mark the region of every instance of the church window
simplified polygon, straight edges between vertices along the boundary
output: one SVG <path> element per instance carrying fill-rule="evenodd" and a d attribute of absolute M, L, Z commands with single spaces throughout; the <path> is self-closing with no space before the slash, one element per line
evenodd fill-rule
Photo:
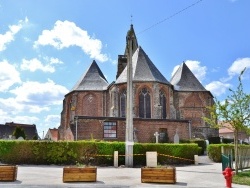
<path fill-rule="evenodd" d="M 144 118 L 151 118 L 151 104 L 150 95 L 149 91 L 145 88 L 143 88 L 140 93 L 139 96 L 139 117 Z"/>
<path fill-rule="evenodd" d="M 166 97 L 164 92 L 162 91 L 160 91 L 160 97 L 159 95 L 160 100 L 161 114 L 161 119 L 166 119 Z"/>
<path fill-rule="evenodd" d="M 126 90 L 123 90 L 120 96 L 120 117 L 126 117 Z"/>
<path fill-rule="evenodd" d="M 104 122 L 104 138 L 116 138 L 117 136 L 117 126 L 116 122 L 110 122 L 106 121 L 108 122 Z"/>

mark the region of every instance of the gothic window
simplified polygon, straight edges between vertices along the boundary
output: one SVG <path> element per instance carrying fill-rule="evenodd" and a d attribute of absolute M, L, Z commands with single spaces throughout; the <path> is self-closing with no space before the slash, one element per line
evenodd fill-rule
<path fill-rule="evenodd" d="M 159 95 L 160 100 L 161 114 L 161 119 L 166 119 L 166 97 L 164 92 L 162 91 L 160 91 L 160 97 Z"/>
<path fill-rule="evenodd" d="M 126 90 L 123 90 L 120 95 L 120 117 L 126 117 Z"/>
<path fill-rule="evenodd" d="M 117 126 L 116 122 L 110 122 L 106 121 L 108 122 L 104 122 L 104 138 L 116 138 L 117 136 Z"/>
<path fill-rule="evenodd" d="M 151 104 L 150 95 L 149 91 L 145 88 L 143 88 L 140 93 L 139 96 L 139 117 L 144 118 L 151 118 Z"/>

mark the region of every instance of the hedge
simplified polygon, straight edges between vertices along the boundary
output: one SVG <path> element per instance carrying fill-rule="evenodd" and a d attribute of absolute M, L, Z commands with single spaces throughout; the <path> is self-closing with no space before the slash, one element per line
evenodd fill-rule
<path fill-rule="evenodd" d="M 180 140 L 180 143 L 194 143 L 198 144 L 198 145 L 200 148 L 198 154 L 199 155 L 204 155 L 206 150 L 207 145 L 206 147 L 206 141 L 203 139 L 191 139 L 189 140 Z"/>
<path fill-rule="evenodd" d="M 221 156 L 221 147 L 224 146 L 224 148 L 229 148 L 234 149 L 234 145 L 232 144 L 211 144 L 209 145 L 208 146 L 208 154 L 209 158 L 215 162 L 220 162 L 222 161 Z M 240 148 L 250 148 L 250 145 L 239 145 Z"/>
<path fill-rule="evenodd" d="M 47 165 L 51 164 L 64 165 L 80 163 L 100 165 L 113 165 L 113 157 L 114 151 L 118 151 L 119 155 L 119 165 L 123 165 L 125 162 L 125 142 L 107 142 L 85 141 L 62 141 L 58 142 L 44 141 L 16 141 L 0 140 L 0 162 L 10 164 L 34 164 L 38 165 L 43 164 Z M 139 165 L 146 165 L 146 151 L 157 151 L 158 155 L 158 164 L 194 164 L 194 155 L 197 155 L 200 149 L 197 144 L 177 144 L 161 143 L 157 144 L 149 143 L 135 143 L 133 148 L 134 156 L 133 158 L 134 162 L 134 166 Z"/>

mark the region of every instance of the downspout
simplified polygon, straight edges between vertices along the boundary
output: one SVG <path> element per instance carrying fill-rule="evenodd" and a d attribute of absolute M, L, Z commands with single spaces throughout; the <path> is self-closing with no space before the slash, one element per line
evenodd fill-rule
<path fill-rule="evenodd" d="M 189 138 L 190 140 L 192 136 L 191 125 L 191 120 L 189 120 Z"/>

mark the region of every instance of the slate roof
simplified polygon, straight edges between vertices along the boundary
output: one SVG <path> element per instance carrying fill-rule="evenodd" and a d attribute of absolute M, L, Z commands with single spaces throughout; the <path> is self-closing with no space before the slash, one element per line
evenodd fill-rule
<path fill-rule="evenodd" d="M 99 67 L 95 61 L 96 60 L 94 60 L 86 72 L 77 83 L 73 88 L 72 91 L 78 90 L 76 91 L 93 90 L 106 90 L 109 84 L 108 85 L 108 81 L 107 81 Z"/>
<path fill-rule="evenodd" d="M 166 84 L 170 84 L 167 80 L 156 67 L 149 58 L 142 48 L 139 46 L 132 56 L 132 62 L 133 72 L 133 76 L 132 74 L 133 81 L 144 82 L 152 81 L 154 82 L 158 82 Z M 115 83 L 118 84 L 127 82 L 127 67 L 126 67 L 117 79 Z"/>
<path fill-rule="evenodd" d="M 170 82 L 174 87 L 175 90 L 182 91 L 207 91 L 195 76 L 187 66 L 185 63 L 182 63 L 171 79 Z"/>
<path fill-rule="evenodd" d="M 9 123 L 1 124 L 0 125 L 0 139 L 4 139 L 9 138 L 9 135 L 12 135 L 16 127 L 18 126 L 24 129 L 24 133 L 26 134 L 26 139 L 31 140 L 32 140 L 34 136 L 38 136 L 36 126 L 35 124 L 23 124 L 11 122 L 7 122 Z"/>

